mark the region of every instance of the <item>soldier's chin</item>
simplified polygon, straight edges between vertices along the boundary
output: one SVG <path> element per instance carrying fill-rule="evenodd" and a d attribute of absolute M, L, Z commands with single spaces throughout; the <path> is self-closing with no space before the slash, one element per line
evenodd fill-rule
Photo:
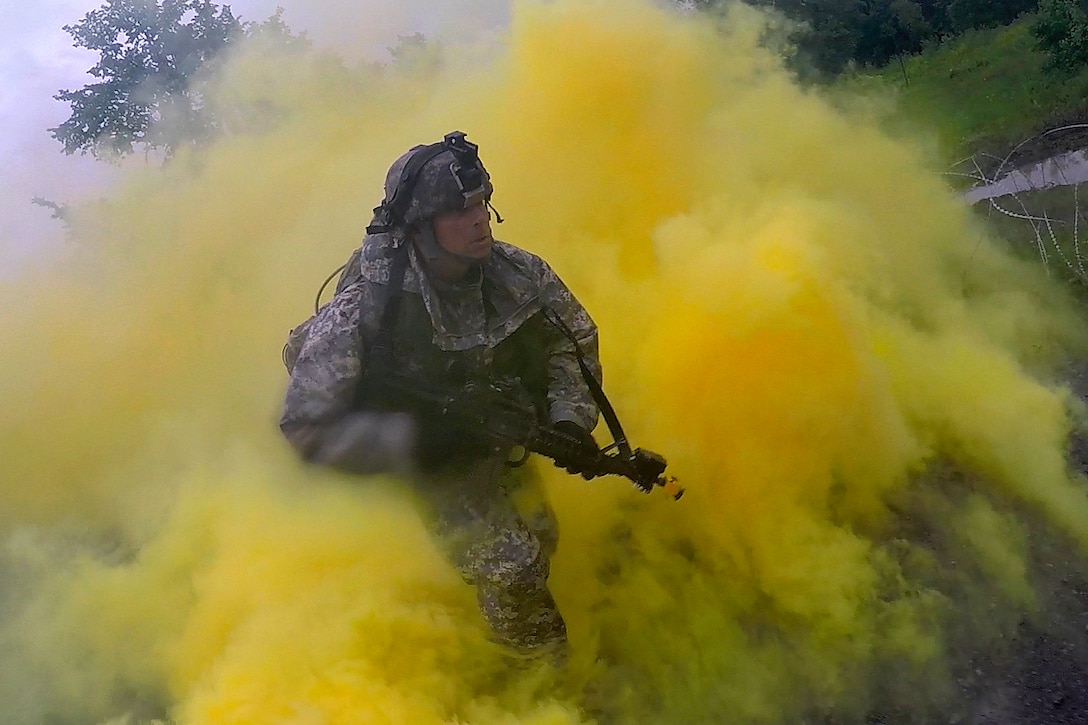
<path fill-rule="evenodd" d="M 491 255 L 493 247 L 493 240 L 489 238 L 485 241 L 481 240 L 473 243 L 469 248 L 466 255 L 471 258 L 482 262 L 488 260 Z"/>

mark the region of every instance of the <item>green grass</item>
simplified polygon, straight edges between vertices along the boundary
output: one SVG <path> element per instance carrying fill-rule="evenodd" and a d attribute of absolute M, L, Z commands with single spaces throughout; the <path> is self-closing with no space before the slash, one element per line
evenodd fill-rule
<path fill-rule="evenodd" d="M 1009 196 L 995 200 L 997 207 L 993 207 L 987 202 L 981 202 L 974 208 L 986 218 L 990 229 L 998 236 L 1007 241 L 1018 256 L 1035 259 L 1046 266 L 1051 275 L 1069 285 L 1084 297 L 1088 283 L 1088 214 L 1084 207 L 1088 205 L 1088 199 L 1083 188 L 1069 186 L 1036 191 Z"/>
<path fill-rule="evenodd" d="M 892 93 L 895 108 L 883 118 L 890 132 L 937 134 L 940 158 L 950 169 L 953 163 L 971 157 L 993 174 L 996 159 L 1045 130 L 1075 122 L 1088 122 L 1088 67 L 1071 76 L 1045 70 L 1046 58 L 1029 31 L 1035 16 L 1026 16 L 1010 26 L 970 32 L 904 59 L 902 67 L 897 59 L 883 69 L 842 78 L 829 91 L 849 97 L 854 92 Z M 1018 255 L 1040 261 L 1054 277 L 1067 283 L 1074 291 L 1088 300 L 1088 193 L 1068 187 L 1005 197 L 997 202 L 1005 209 L 1033 220 L 1006 216 L 983 202 L 974 207 L 996 235 L 1006 240 Z M 1088 133 L 1074 137 L 1055 134 L 1035 141 L 1031 161 L 1069 149 L 1062 145 L 1088 144 Z M 963 188 L 971 183 L 966 178 L 949 176 L 950 185 Z M 957 166 L 955 171 L 972 172 L 971 163 Z"/>
<path fill-rule="evenodd" d="M 1044 71 L 1046 55 L 1038 49 L 1030 31 L 1034 16 L 1026 16 L 1010 26 L 970 32 L 905 59 L 906 79 L 897 60 L 880 71 L 848 82 L 894 89 L 898 98 L 899 122 L 936 129 L 944 156 L 951 161 L 982 151 L 994 153 L 1007 149 L 1047 128 L 1067 122 L 1088 110 L 1088 67 L 1072 77 Z"/>

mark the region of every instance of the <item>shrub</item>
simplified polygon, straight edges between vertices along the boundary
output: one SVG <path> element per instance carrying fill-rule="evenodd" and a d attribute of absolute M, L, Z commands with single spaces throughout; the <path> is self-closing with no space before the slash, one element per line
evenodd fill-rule
<path fill-rule="evenodd" d="M 1088 63 L 1088 7 L 1088 0 L 1041 0 L 1036 20 L 1032 27 L 1032 34 L 1037 40 L 1040 48 L 1049 55 L 1048 68 L 1067 73 L 1073 73 Z"/>

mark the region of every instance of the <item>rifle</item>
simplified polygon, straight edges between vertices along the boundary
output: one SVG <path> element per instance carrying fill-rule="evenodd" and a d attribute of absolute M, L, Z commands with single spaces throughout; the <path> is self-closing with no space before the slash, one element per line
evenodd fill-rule
<path fill-rule="evenodd" d="M 588 480 L 599 476 L 616 475 L 629 479 L 641 492 L 648 493 L 658 486 L 676 501 L 685 493 L 674 477 L 665 475 L 666 459 L 658 453 L 642 448 L 631 449 L 624 440 L 590 454 L 586 452 L 581 441 L 553 427 L 539 424 L 531 396 L 518 379 L 502 378 L 489 381 L 471 381 L 457 388 L 438 386 L 397 372 L 383 377 L 381 385 L 371 388 L 371 392 L 392 407 L 409 410 L 426 417 L 440 416 L 443 422 L 475 442 L 497 452 L 521 447 L 526 453 L 520 459 L 508 462 L 513 466 L 523 465 L 530 453 L 536 453 L 557 461 L 578 461 L 582 476 Z"/>

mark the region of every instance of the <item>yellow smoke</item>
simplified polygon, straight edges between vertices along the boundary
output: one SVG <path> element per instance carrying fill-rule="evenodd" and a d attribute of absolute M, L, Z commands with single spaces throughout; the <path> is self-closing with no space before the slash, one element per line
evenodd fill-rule
<path fill-rule="evenodd" d="M 0 521 L 5 535 L 2 685 L 8 723 L 170 718 L 186 725 L 283 722 L 372 723 L 788 722 L 824 710 L 859 717 L 877 704 L 949 697 L 944 633 L 958 608 L 940 588 L 941 557 L 953 550 L 976 574 L 966 585 L 993 595 L 1012 614 L 1033 607 L 1018 501 L 1088 546 L 1088 500 L 1064 464 L 1071 402 L 1048 378 L 1067 353 L 1083 353 L 1085 340 L 1068 298 L 986 236 L 910 145 L 887 137 L 871 120 L 799 87 L 760 43 L 762 20 L 738 7 L 721 24 L 635 0 L 517 4 L 510 32 L 485 49 L 446 43 L 407 68 L 352 68 L 303 52 L 283 59 L 259 47 L 240 52 L 215 80 L 217 108 L 242 132 L 139 173 L 112 199 L 81 209 L 65 263 L 5 291 Z M 638 496 L 620 480 L 581 481 L 547 472 L 563 533 L 551 581 L 571 631 L 574 658 L 566 672 L 512 663 L 490 643 L 471 592 L 434 549 L 399 481 L 343 479 L 296 463 L 274 429 L 285 380 L 278 353 L 286 331 L 308 314 L 314 288 L 359 242 L 388 164 L 407 148 L 458 127 L 480 144 L 507 221 L 496 235 L 548 258 L 601 326 L 606 384 L 634 442 L 664 453 L 689 492 L 680 503 Z M 948 539 L 945 551 L 903 533 L 897 512 L 921 504 L 919 516 Z M 947 470 L 971 472 L 968 492 Z"/>

